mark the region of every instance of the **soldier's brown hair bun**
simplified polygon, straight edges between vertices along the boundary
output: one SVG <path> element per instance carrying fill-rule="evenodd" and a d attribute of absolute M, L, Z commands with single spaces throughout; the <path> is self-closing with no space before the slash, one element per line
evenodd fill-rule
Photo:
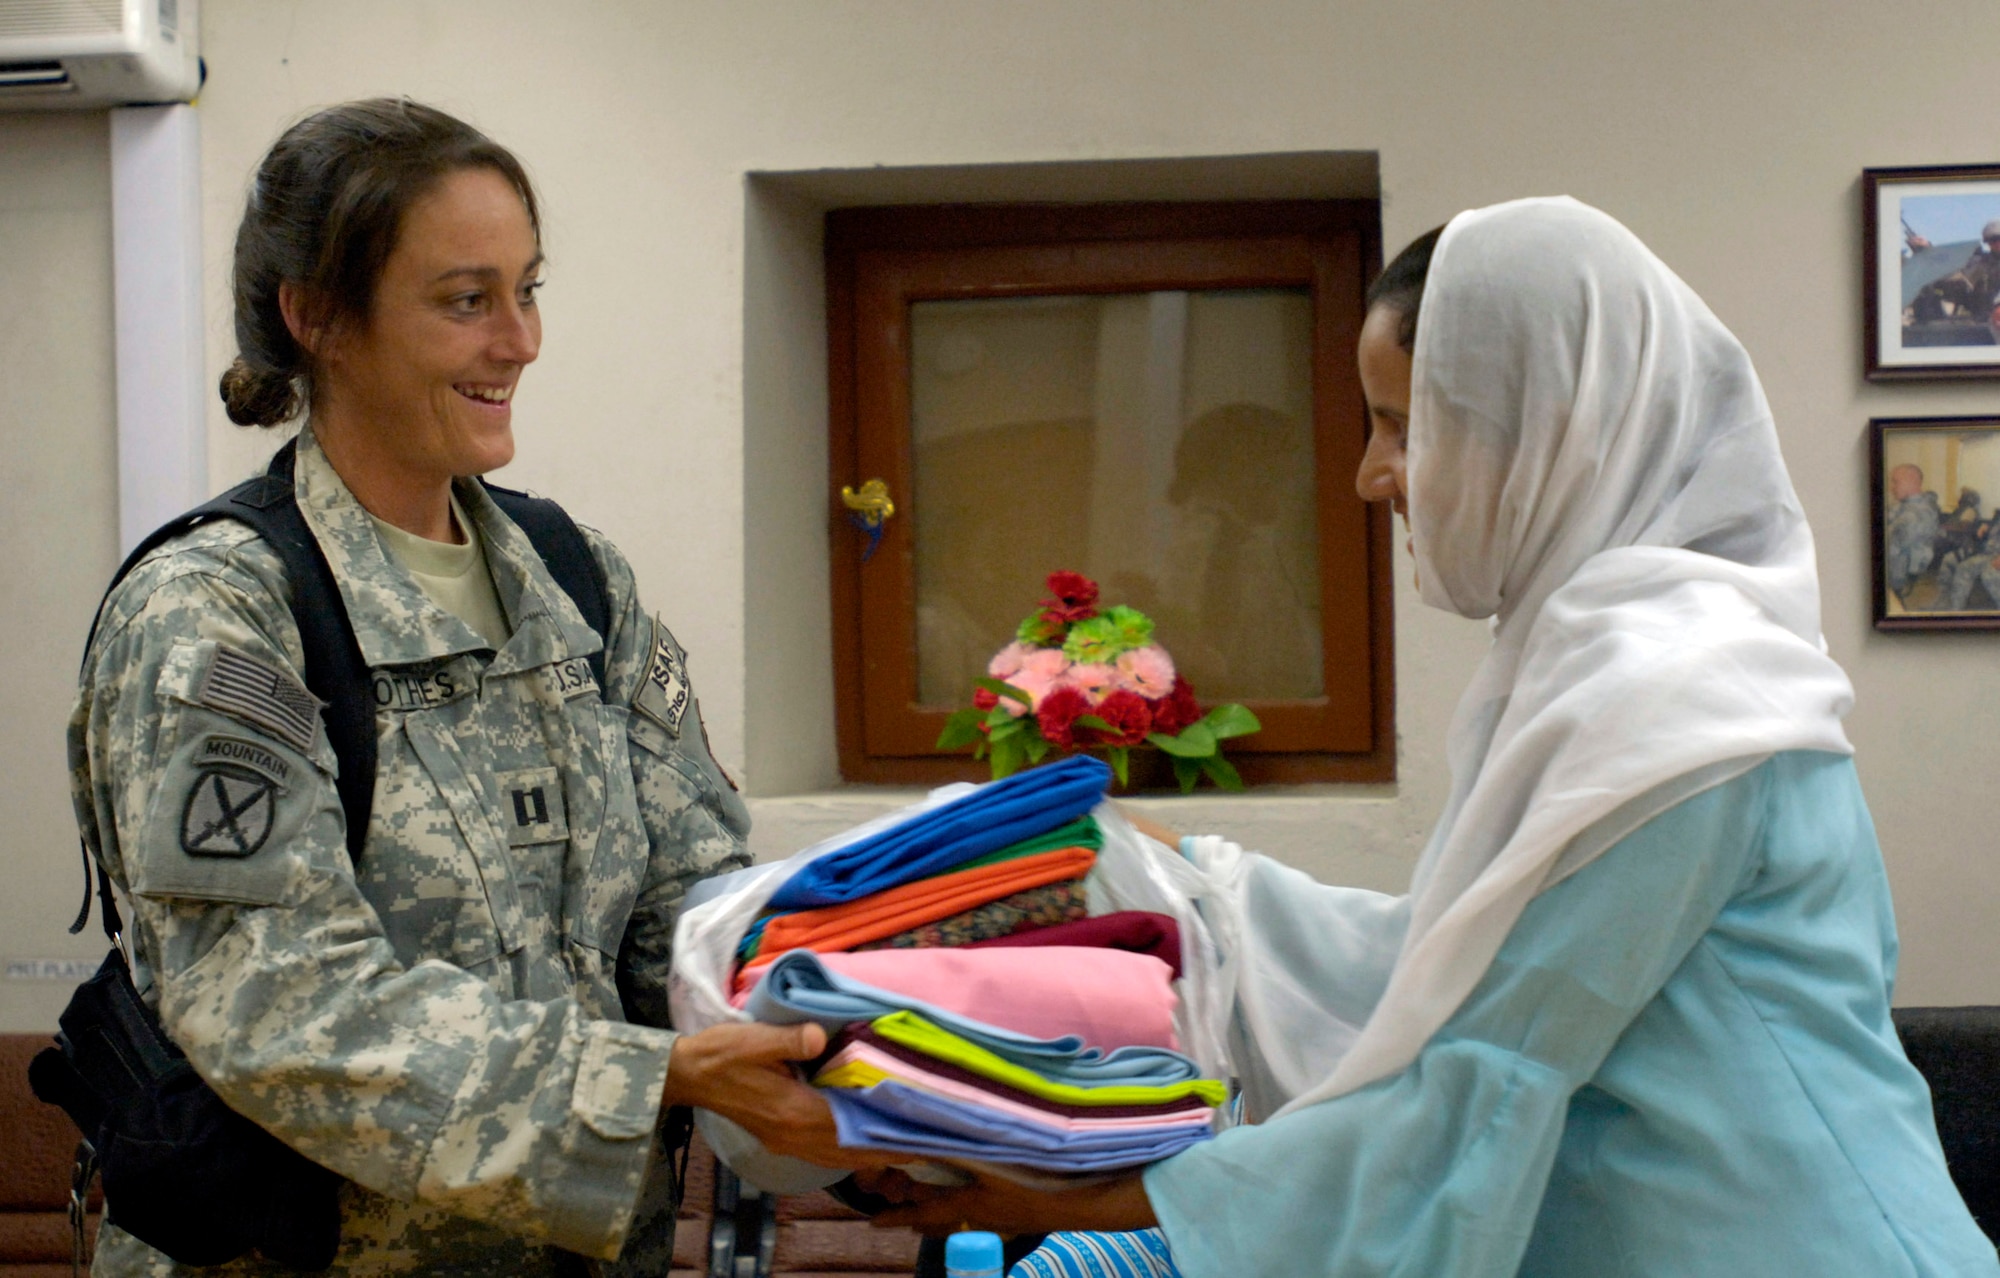
<path fill-rule="evenodd" d="M 503 175 L 519 193 L 539 240 L 539 208 L 530 179 L 513 154 L 455 116 L 407 99 L 377 98 L 346 103 L 314 113 L 287 129 L 258 165 L 238 231 L 233 261 L 234 328 L 240 353 L 221 379 L 220 392 L 232 422 L 268 427 L 291 420 L 312 405 L 315 373 L 310 355 L 292 336 L 280 307 L 279 289 L 291 283 L 303 304 L 308 328 L 324 332 L 367 321 L 379 275 L 393 249 L 404 213 L 445 175 L 468 168 L 489 168 Z"/>

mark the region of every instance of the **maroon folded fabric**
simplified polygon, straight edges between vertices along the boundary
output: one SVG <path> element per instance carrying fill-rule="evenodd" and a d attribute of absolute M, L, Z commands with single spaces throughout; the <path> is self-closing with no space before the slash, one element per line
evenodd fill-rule
<path fill-rule="evenodd" d="M 1072 946 L 1110 948 L 1148 955 L 1166 962 L 1177 980 L 1182 972 L 1181 942 L 1177 923 L 1171 916 L 1143 911 L 1126 911 L 1036 928 L 963 944 L 960 948 L 1024 946 Z"/>
<path fill-rule="evenodd" d="M 1062 1103 L 1029 1094 L 877 1035 L 866 1023 L 857 1022 L 835 1035 L 809 1074 L 851 1042 L 862 1041 L 887 1054 L 930 1072 L 1039 1110 L 1064 1117 L 1155 1117 L 1182 1111 L 1206 1108 L 1206 1101 L 1192 1095 L 1157 1105 L 1119 1106 L 1091 1106 Z"/>

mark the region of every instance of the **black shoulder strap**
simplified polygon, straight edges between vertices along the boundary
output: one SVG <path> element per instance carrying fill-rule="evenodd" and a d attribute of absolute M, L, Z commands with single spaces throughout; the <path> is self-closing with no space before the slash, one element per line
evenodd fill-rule
<path fill-rule="evenodd" d="M 528 537 L 558 585 L 568 594 L 588 626 L 607 642 L 612 624 L 608 590 L 601 568 L 580 529 L 557 502 L 490 484 L 483 484 L 497 505 Z M 588 658 L 600 689 L 606 686 L 605 651 L 602 647 Z"/>
<path fill-rule="evenodd" d="M 289 441 L 275 453 L 265 474 L 247 481 L 155 530 L 128 555 L 107 588 L 105 598 L 143 558 L 171 538 L 218 519 L 233 519 L 251 526 L 281 557 L 293 592 L 292 612 L 301 636 L 306 686 L 321 702 L 330 745 L 339 763 L 336 785 L 346 822 L 346 837 L 352 865 L 360 866 L 371 812 L 376 763 L 375 712 L 370 676 L 330 567 L 298 508 L 294 483 L 295 441 Z M 603 573 L 578 526 L 556 502 L 487 484 L 495 503 L 522 528 L 554 577 L 598 636 L 610 635 L 610 603 Z M 107 875 L 94 867 L 107 936 L 122 929 Z M 79 932 L 88 920 L 92 859 L 85 848 L 86 890 L 83 907 L 69 931 Z M 602 648 L 588 658 L 601 690 L 605 685 L 605 654 Z"/>
<path fill-rule="evenodd" d="M 219 519 L 232 519 L 249 525 L 281 556 L 293 594 L 292 613 L 301 635 L 306 686 L 321 702 L 330 744 L 340 766 L 335 785 L 345 817 L 350 858 L 358 868 L 371 812 L 376 756 L 374 708 L 369 675 L 330 568 L 297 505 L 292 478 L 296 445 L 292 440 L 278 450 L 264 475 L 248 480 L 155 530 L 131 552 L 107 586 L 105 599 L 141 560 L 168 540 Z M 121 923 L 106 874 L 98 866 L 96 876 L 107 935 L 119 931 Z M 89 890 L 70 932 L 80 931 L 88 919 Z M 93 865 L 86 847 L 84 854 L 87 874 Z M 93 619 L 91 641 L 98 625 Z"/>

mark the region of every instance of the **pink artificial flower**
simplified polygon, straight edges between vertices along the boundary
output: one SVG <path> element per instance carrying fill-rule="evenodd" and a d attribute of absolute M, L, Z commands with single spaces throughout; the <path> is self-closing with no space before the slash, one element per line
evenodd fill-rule
<path fill-rule="evenodd" d="M 1044 698 L 1061 684 L 1070 664 L 1059 649 L 1031 648 L 1019 669 L 1005 681 L 1029 694 L 1034 707 L 1038 709 Z M 1018 715 L 1021 710 L 1019 702 L 1007 699 L 1009 710 Z"/>
<path fill-rule="evenodd" d="M 1027 657 L 1040 649 L 1016 640 L 1010 643 L 997 652 L 990 661 L 987 672 L 989 677 L 1005 681 L 1021 669 Z"/>
<path fill-rule="evenodd" d="M 1168 696 L 1174 687 L 1176 672 L 1170 656 L 1163 647 L 1154 644 L 1120 654 L 1115 661 L 1117 686 L 1150 700 Z"/>
<path fill-rule="evenodd" d="M 1118 686 L 1118 673 L 1111 665 L 1099 663 L 1092 664 L 1078 663 L 1070 666 L 1063 677 L 1063 682 L 1082 691 L 1094 706 L 1108 692 Z"/>

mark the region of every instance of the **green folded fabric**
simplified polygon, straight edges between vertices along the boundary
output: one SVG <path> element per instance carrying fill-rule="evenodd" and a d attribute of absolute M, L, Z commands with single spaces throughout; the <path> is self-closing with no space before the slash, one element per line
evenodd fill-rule
<path fill-rule="evenodd" d="M 1034 1071 L 1008 1061 L 910 1011 L 898 1011 L 873 1020 L 869 1027 L 883 1038 L 1035 1097 L 1072 1105 L 1130 1106 L 1162 1104 L 1194 1095 L 1210 1106 L 1219 1106 L 1227 1100 L 1226 1084 L 1214 1079 L 1194 1079 L 1161 1085 L 1125 1084 L 1082 1086 L 1054 1081 Z"/>
<path fill-rule="evenodd" d="M 1051 831 L 1003 848 L 954 867 L 952 873 L 1067 847 L 1085 847 L 1094 851 L 1101 850 L 1103 845 L 1102 832 L 1093 816 L 1086 814 Z"/>

